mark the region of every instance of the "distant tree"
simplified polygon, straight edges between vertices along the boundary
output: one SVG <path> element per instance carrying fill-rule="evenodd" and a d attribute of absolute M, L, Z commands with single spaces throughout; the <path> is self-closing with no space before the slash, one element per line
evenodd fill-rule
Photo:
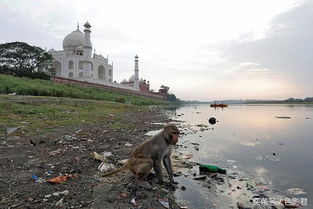
<path fill-rule="evenodd" d="M 177 101 L 176 95 L 174 94 L 168 94 L 167 96 L 167 100 L 175 102 Z"/>
<path fill-rule="evenodd" d="M 313 97 L 308 97 L 303 100 L 306 102 L 313 102 Z"/>
<path fill-rule="evenodd" d="M 50 79 L 55 73 L 53 66 L 53 60 L 52 56 L 40 47 L 32 46 L 26 43 L 22 42 L 12 42 L 10 43 L 0 44 L 0 74 L 7 74 L 19 77 L 25 77 L 46 79 Z"/>
<path fill-rule="evenodd" d="M 170 87 L 163 85 L 161 85 L 160 90 L 161 92 L 168 93 L 170 88 Z"/>

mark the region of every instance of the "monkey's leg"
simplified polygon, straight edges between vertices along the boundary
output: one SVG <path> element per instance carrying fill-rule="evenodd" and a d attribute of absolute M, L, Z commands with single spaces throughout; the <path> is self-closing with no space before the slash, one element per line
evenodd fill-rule
<path fill-rule="evenodd" d="M 131 165 L 130 169 L 134 174 L 140 186 L 141 186 L 148 189 L 152 189 L 152 187 L 150 185 L 145 179 L 149 174 L 152 169 L 153 165 L 153 160 L 149 158 L 136 158 L 130 160 L 130 165 Z"/>

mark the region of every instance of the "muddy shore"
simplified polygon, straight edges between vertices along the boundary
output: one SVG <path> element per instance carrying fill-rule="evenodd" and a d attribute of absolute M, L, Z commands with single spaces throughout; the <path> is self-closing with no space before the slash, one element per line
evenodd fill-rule
<path fill-rule="evenodd" d="M 7 135 L 0 145 L 0 208 L 107 208 L 163 208 L 167 206 L 174 208 L 179 208 L 175 201 L 173 192 L 157 184 L 156 178 L 152 175 L 148 176 L 148 181 L 156 190 L 148 191 L 139 187 L 134 183 L 132 175 L 127 171 L 112 178 L 104 179 L 100 177 L 101 173 L 97 168 L 101 162 L 92 158 L 92 153 L 112 152 L 107 158 L 107 162 L 117 166 L 119 161 L 127 158 L 133 148 L 149 137 L 145 135 L 148 131 L 157 130 L 163 127 L 162 123 L 171 123 L 170 119 L 160 109 L 148 108 L 124 114 L 121 118 L 110 114 L 111 119 L 103 123 L 95 123 L 91 125 L 85 125 L 73 126 L 47 133 L 29 137 L 13 134 Z M 64 183 L 55 184 L 45 182 L 51 178 L 65 175 L 71 176 Z M 132 129 L 112 129 L 112 124 L 118 124 L 132 123 Z"/>

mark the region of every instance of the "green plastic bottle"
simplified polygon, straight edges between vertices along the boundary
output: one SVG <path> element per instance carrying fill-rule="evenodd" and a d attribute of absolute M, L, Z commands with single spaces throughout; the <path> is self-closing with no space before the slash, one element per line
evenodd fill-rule
<path fill-rule="evenodd" d="M 218 167 L 219 166 L 205 164 L 201 164 L 199 167 L 200 173 L 215 173 L 226 174 L 226 169 Z"/>

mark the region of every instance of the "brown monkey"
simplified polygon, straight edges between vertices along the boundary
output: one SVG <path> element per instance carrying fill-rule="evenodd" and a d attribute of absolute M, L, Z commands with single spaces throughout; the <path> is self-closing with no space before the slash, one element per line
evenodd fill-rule
<path fill-rule="evenodd" d="M 142 185 L 148 188 L 152 187 L 144 180 L 148 175 L 153 168 L 160 184 L 164 184 L 162 176 L 162 170 L 161 168 L 162 160 L 164 165 L 169 176 L 170 186 L 173 187 L 174 181 L 172 168 L 170 156 L 174 145 L 178 142 L 179 132 L 178 128 L 174 125 L 166 125 L 163 130 L 156 135 L 149 139 L 144 142 L 134 149 L 125 165 L 117 169 L 110 172 L 104 174 L 103 177 L 107 177 L 120 172 L 124 170 L 129 169 L 135 176 L 137 180 L 139 180 Z"/>

